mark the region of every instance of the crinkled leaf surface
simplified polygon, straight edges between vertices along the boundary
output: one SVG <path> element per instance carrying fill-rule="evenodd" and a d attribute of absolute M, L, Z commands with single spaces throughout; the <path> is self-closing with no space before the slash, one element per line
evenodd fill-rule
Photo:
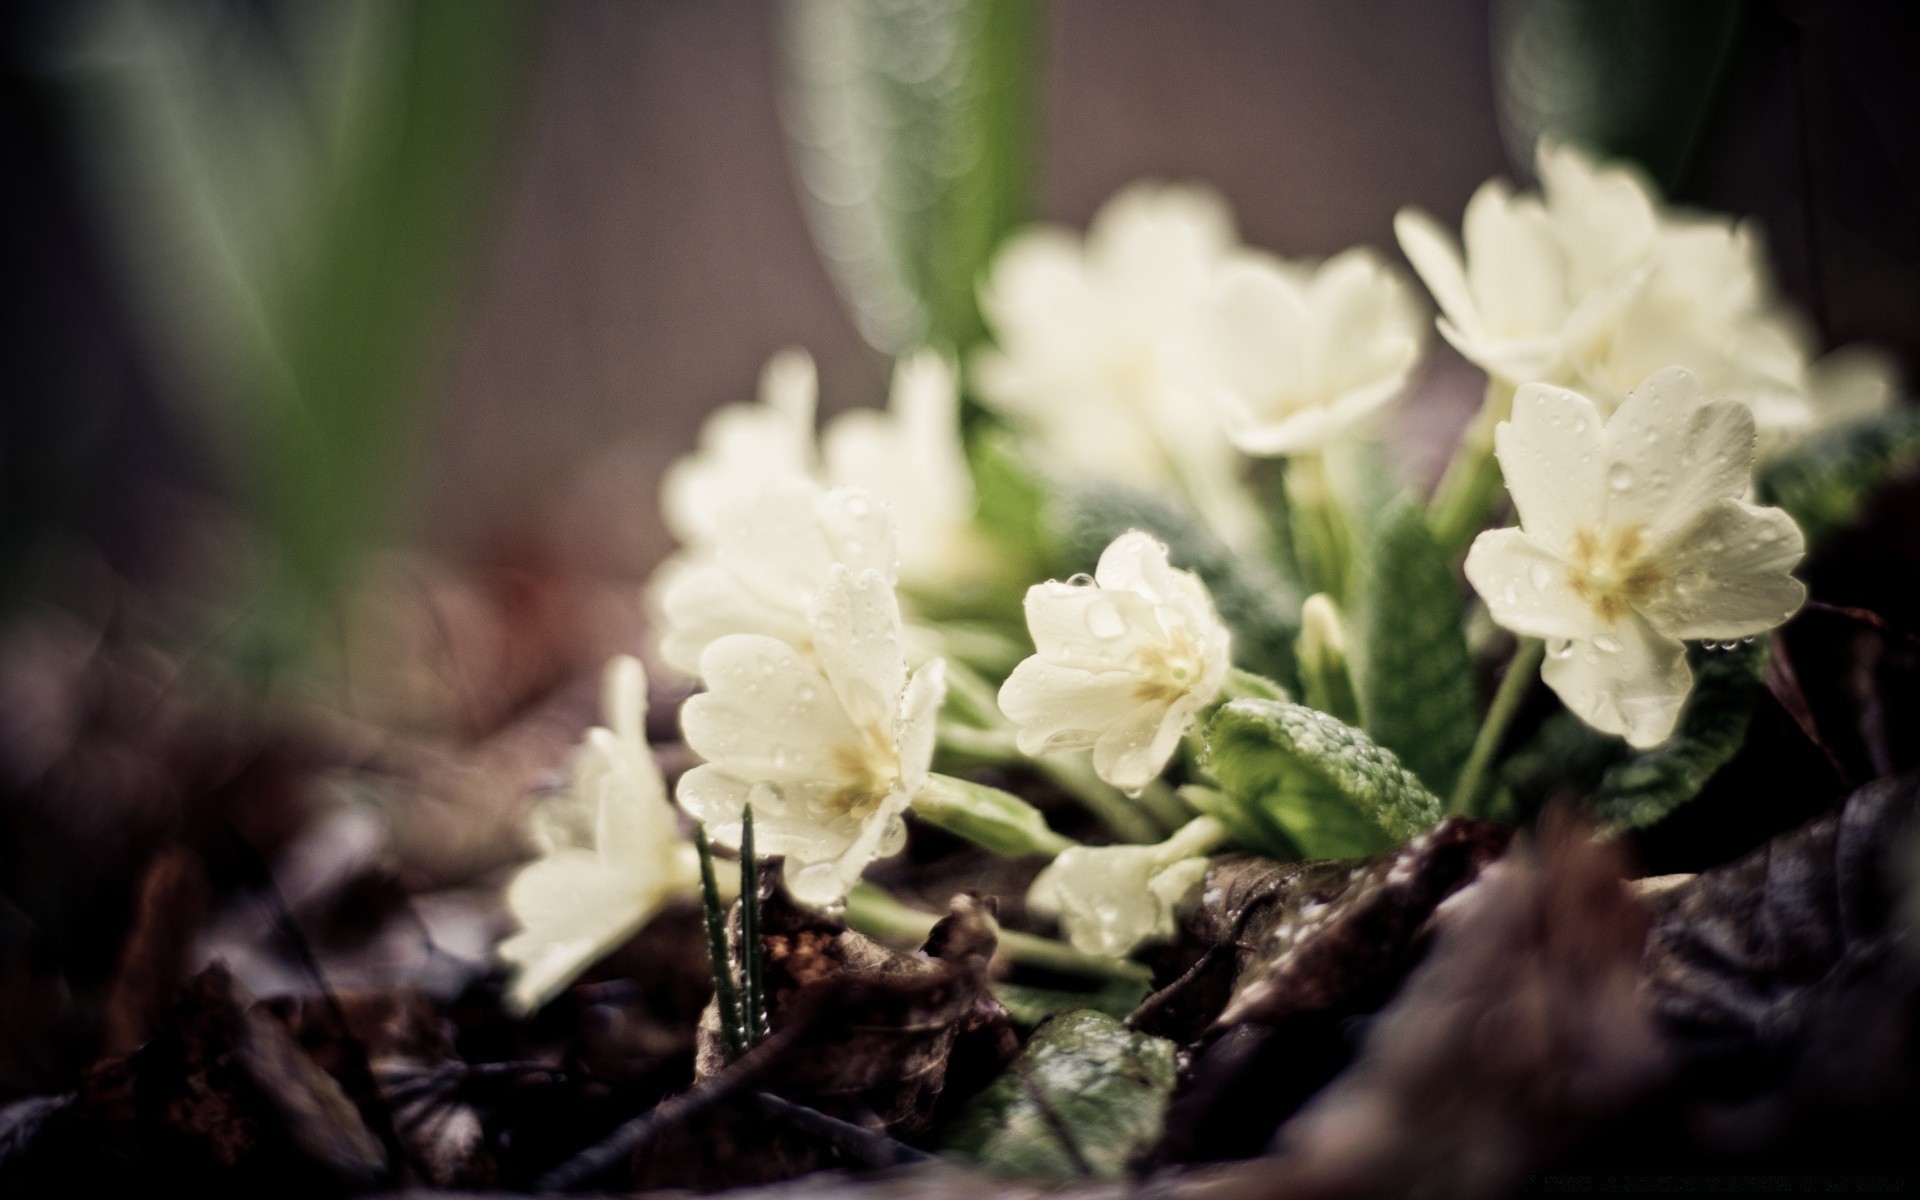
<path fill-rule="evenodd" d="M 1307 857 L 1346 858 L 1381 852 L 1434 826 L 1442 816 L 1442 802 L 1389 752 L 1360 732 L 1306 706 L 1282 701 L 1240 699 L 1223 706 L 1208 725 L 1206 767 L 1232 796 L 1267 813 Z"/>
<path fill-rule="evenodd" d="M 1061 1014 L 1042 1025 L 1006 1072 L 970 1102 L 943 1139 L 943 1148 L 995 1173 L 1041 1179 L 1120 1178 L 1132 1159 L 1157 1141 L 1176 1076 L 1173 1043 L 1131 1030 L 1104 1013 L 1082 1009 Z"/>
<path fill-rule="evenodd" d="M 1056 497 L 1050 515 L 1064 571 L 1092 571 L 1102 551 L 1115 538 L 1132 528 L 1150 532 L 1168 545 L 1173 565 L 1196 572 L 1207 584 L 1220 615 L 1232 631 L 1234 664 L 1268 677 L 1291 689 L 1297 685 L 1293 647 L 1298 634 L 1301 594 L 1297 583 L 1281 575 L 1271 564 L 1252 556 L 1233 552 L 1191 512 L 1145 491 L 1113 484 L 1088 484 L 1064 487 Z"/>
<path fill-rule="evenodd" d="M 1386 509 L 1366 555 L 1362 580 L 1362 636 L 1356 649 L 1359 700 L 1366 733 L 1394 754 L 1435 794 L 1449 795 L 1474 743 L 1478 723 L 1472 667 L 1464 631 L 1461 591 L 1446 555 L 1434 537 L 1419 507 L 1405 498 Z"/>
<path fill-rule="evenodd" d="M 1767 502 L 1785 509 L 1796 520 L 1812 547 L 1857 518 L 1872 491 L 1898 473 L 1920 462 L 1920 413 L 1904 407 L 1883 416 L 1837 429 L 1793 449 L 1766 467 L 1759 477 L 1759 492 Z"/>

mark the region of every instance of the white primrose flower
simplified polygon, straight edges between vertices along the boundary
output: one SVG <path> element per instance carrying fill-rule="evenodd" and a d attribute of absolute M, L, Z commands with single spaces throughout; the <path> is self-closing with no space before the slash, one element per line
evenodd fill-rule
<path fill-rule="evenodd" d="M 1209 864 L 1206 855 L 1225 841 L 1225 830 L 1210 817 L 1198 817 L 1161 844 L 1069 848 L 1058 855 L 1034 880 L 1026 899 L 1036 913 L 1057 917 L 1071 944 L 1083 953 L 1122 958 L 1145 943 L 1167 940 L 1174 935 L 1180 906 L 1205 876 Z"/>
<path fill-rule="evenodd" d="M 710 547 L 700 555 L 671 560 L 657 571 L 651 588 L 666 628 L 661 643 L 662 658 L 681 670 L 698 674 L 705 648 L 728 633 L 756 633 L 778 638 L 805 651 L 811 644 L 810 606 L 835 565 L 876 572 L 891 586 L 895 576 L 896 540 L 888 509 L 858 487 L 827 490 L 801 479 L 774 481 L 723 505 Z"/>
<path fill-rule="evenodd" d="M 786 887 L 797 901 L 821 907 L 838 903 L 872 860 L 899 852 L 905 841 L 904 812 L 927 778 L 934 749 L 936 717 L 945 695 L 944 662 L 935 659 L 908 677 L 898 606 L 890 579 L 879 571 L 835 564 L 807 610 L 812 656 L 779 639 L 756 634 L 733 634 L 707 646 L 699 668 L 709 690 L 688 700 L 681 714 L 686 743 L 707 762 L 683 775 L 677 792 L 683 808 L 708 825 L 716 841 L 737 847 L 745 805 L 753 806 L 757 848 L 784 857 Z"/>
<path fill-rule="evenodd" d="M 900 575 L 911 582 L 935 585 L 968 575 L 979 564 L 982 552 L 972 521 L 976 497 L 960 434 L 958 384 L 952 364 L 935 350 L 922 350 L 896 363 L 887 412 L 855 408 L 837 416 L 822 437 L 826 472 L 833 485 L 859 487 L 889 506 L 899 533 Z"/>
<path fill-rule="evenodd" d="M 981 307 L 996 344 L 974 358 L 972 376 L 985 402 L 1026 422 L 1036 437 L 1046 466 L 1067 477 L 1121 480 L 1150 487 L 1183 486 L 1209 519 L 1231 538 L 1258 521 L 1233 486 L 1236 463 L 1213 408 L 1191 383 L 1185 365 L 1202 305 L 1219 268 L 1237 244 L 1231 213 L 1217 193 L 1193 186 L 1136 183 L 1119 193 L 1097 213 L 1084 239 L 1062 228 L 1042 227 L 1017 234 L 997 253 L 980 293 Z"/>
<path fill-rule="evenodd" d="M 1191 572 L 1171 568 L 1166 546 L 1137 529 L 1121 535 L 1102 553 L 1094 577 L 1085 583 L 1052 581 L 1032 586 L 1025 597 L 1025 613 L 1037 653 L 1019 663 L 1000 689 L 999 707 L 1016 724 L 1018 748 L 1028 756 L 1091 748 L 1096 772 L 1111 785 L 1137 794 L 1163 770 L 1195 715 L 1218 696 L 1230 670 L 1230 637 L 1203 582 Z"/>
<path fill-rule="evenodd" d="M 631 936 L 669 899 L 696 886 L 699 868 L 696 850 L 681 834 L 662 779 L 645 739 L 646 679 L 639 660 L 623 656 L 609 662 L 604 679 L 603 714 L 608 726 L 591 729 L 574 755 L 565 792 L 535 809 L 535 832 L 546 853 L 518 873 L 506 893 L 508 907 L 521 928 L 498 946 L 500 957 L 516 969 L 507 999 L 518 1012 L 530 1012 L 548 1001 L 578 974 Z"/>
<path fill-rule="evenodd" d="M 661 487 L 661 516 L 670 531 L 683 546 L 702 547 L 714 541 L 727 508 L 772 483 L 817 477 L 814 428 L 818 378 L 813 360 L 803 349 L 790 348 L 773 355 L 762 370 L 757 404 L 729 404 L 715 411 L 703 425 L 698 450 L 673 463 L 664 474 Z"/>
<path fill-rule="evenodd" d="M 1423 321 L 1403 280 L 1370 250 L 1356 247 L 1312 268 L 1260 254 L 1244 252 L 1223 268 L 1204 311 L 1195 368 L 1227 417 L 1227 432 L 1234 445 L 1247 455 L 1274 456 L 1316 451 L 1375 413 L 1402 391 L 1423 347 Z"/>
<path fill-rule="evenodd" d="M 1512 417 L 1495 428 L 1496 452 L 1520 518 L 1520 527 L 1482 532 L 1467 555 L 1465 573 L 1497 623 L 1517 633 L 1549 640 L 1542 676 L 1571 711 L 1592 726 L 1644 748 L 1669 736 L 1693 682 L 1682 644 L 1689 640 L 1734 641 L 1759 635 L 1789 619 L 1805 599 L 1805 587 L 1789 573 L 1804 554 L 1803 534 L 1784 511 L 1747 504 L 1754 457 L 1754 419 L 1747 407 L 1726 399 L 1703 402 L 1698 380 L 1677 366 L 1649 376 L 1605 422 L 1591 399 L 1545 383 L 1522 385 L 1514 398 Z"/>

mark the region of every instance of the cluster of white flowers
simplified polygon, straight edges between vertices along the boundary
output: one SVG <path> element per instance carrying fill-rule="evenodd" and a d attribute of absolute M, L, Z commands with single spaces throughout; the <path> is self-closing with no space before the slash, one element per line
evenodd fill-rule
<path fill-rule="evenodd" d="M 1463 354 L 1504 384 L 1555 383 L 1580 390 L 1607 416 L 1641 380 L 1670 365 L 1690 369 L 1710 395 L 1737 399 L 1752 409 L 1764 451 L 1779 448 L 1824 425 L 1869 415 L 1890 403 L 1895 389 L 1889 360 L 1856 347 L 1813 363 L 1807 337 L 1777 296 L 1752 226 L 1715 216 L 1666 210 L 1636 172 L 1622 165 L 1599 166 L 1570 148 L 1543 144 L 1537 156 L 1541 193 L 1515 195 L 1503 181 L 1489 181 L 1471 198 L 1463 222 L 1463 247 L 1418 210 L 1402 210 L 1395 223 L 1401 245 L 1444 313 L 1439 329 Z"/>

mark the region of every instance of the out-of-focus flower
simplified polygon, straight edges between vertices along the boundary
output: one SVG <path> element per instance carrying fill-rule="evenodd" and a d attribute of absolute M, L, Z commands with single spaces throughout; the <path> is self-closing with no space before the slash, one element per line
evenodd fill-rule
<path fill-rule="evenodd" d="M 1029 424 L 1047 468 L 1070 477 L 1112 479 L 1153 487 L 1180 483 L 1217 526 L 1245 523 L 1230 489 L 1236 464 L 1218 419 L 1183 367 L 1206 294 L 1236 241 L 1231 214 L 1219 195 L 1199 187 L 1141 183 L 1119 192 L 1095 217 L 1084 240 L 1063 228 L 1038 228 L 1013 236 L 995 258 L 981 292 L 982 311 L 998 345 L 978 354 L 972 376 L 987 403 Z"/>
<path fill-rule="evenodd" d="M 1040 914 L 1056 916 L 1071 943 L 1082 952 L 1118 958 L 1149 942 L 1164 941 L 1175 933 L 1179 906 L 1203 878 L 1209 865 L 1206 855 L 1226 841 L 1225 829 L 1210 817 L 1198 817 L 1161 844 L 1068 848 L 1035 878 L 1027 897 L 1028 906 Z"/>
<path fill-rule="evenodd" d="M 817 471 L 814 427 L 817 398 L 817 379 L 814 361 L 804 350 L 789 347 L 773 356 L 762 370 L 757 403 L 725 405 L 705 422 L 697 450 L 671 465 L 661 481 L 661 516 L 669 530 L 684 547 L 701 547 L 715 541 L 724 513 L 771 483 L 815 478 Z"/>
<path fill-rule="evenodd" d="M 1018 748 L 1027 755 L 1091 748 L 1096 772 L 1111 785 L 1135 793 L 1163 770 L 1195 715 L 1218 695 L 1230 671 L 1230 637 L 1203 582 L 1192 573 L 1170 567 L 1166 546 L 1137 529 L 1121 535 L 1103 552 L 1092 580 L 1085 583 L 1049 581 L 1028 589 L 1024 610 L 1037 653 L 1019 663 L 1000 689 L 999 706 L 1016 725 Z"/>
<path fill-rule="evenodd" d="M 1401 391 L 1418 361 L 1423 340 L 1421 318 L 1402 279 L 1369 250 L 1357 247 L 1312 268 L 1246 252 L 1224 267 L 1204 309 L 1194 367 L 1226 415 L 1228 434 L 1234 445 L 1249 455 L 1272 456 L 1312 452 L 1371 416 Z"/>
<path fill-rule="evenodd" d="M 1403 209 L 1394 223 L 1402 248 L 1443 310 L 1440 330 L 1463 354 L 1505 383 L 1552 382 L 1580 389 L 1607 415 L 1640 380 L 1665 365 L 1685 366 L 1715 395 L 1739 399 L 1754 411 L 1763 451 L 1781 447 L 1817 428 L 1846 418 L 1844 408 L 1829 409 L 1816 379 L 1805 334 L 1775 293 L 1751 224 L 1665 209 L 1638 174 L 1619 165 L 1598 165 L 1570 148 L 1542 144 L 1537 158 L 1543 193 L 1514 196 L 1502 181 L 1486 182 L 1468 204 L 1463 223 L 1464 250 L 1422 212 Z"/>
<path fill-rule="evenodd" d="M 507 904 L 521 929 L 498 946 L 500 957 L 516 969 L 507 1000 L 522 1013 L 541 1007 L 585 969 L 636 932 L 670 897 L 691 891 L 698 879 L 698 853 L 681 835 L 663 781 L 643 735 L 647 683 L 639 660 L 622 656 L 611 661 L 605 671 L 603 713 L 607 726 L 591 729 L 574 756 L 566 791 L 535 809 L 535 831 L 546 853 L 520 871 L 507 890 Z"/>
<path fill-rule="evenodd" d="M 757 634 L 734 634 L 712 642 L 701 657 L 700 672 L 710 690 L 687 701 L 681 718 L 687 744 L 707 762 L 684 775 L 677 790 L 682 807 L 707 824 L 718 842 L 738 846 L 744 806 L 753 806 L 757 846 L 762 852 L 784 855 L 787 890 L 799 901 L 819 907 L 837 903 L 873 860 L 898 852 L 905 842 L 904 812 L 928 774 L 934 748 L 936 715 L 945 696 L 944 663 L 936 659 L 908 677 L 902 644 L 900 613 L 890 578 L 878 571 L 835 564 L 807 610 L 812 656 L 781 640 Z"/>
<path fill-rule="evenodd" d="M 827 490 L 799 478 L 769 483 L 722 506 L 712 542 L 703 555 L 672 560 L 658 571 L 652 586 L 666 627 L 661 642 L 662 657 L 682 671 L 699 672 L 704 649 L 718 638 L 735 633 L 763 633 L 806 651 L 813 635 L 808 610 L 835 564 L 876 571 L 892 586 L 896 557 L 894 526 L 886 507 L 858 487 Z"/>
<path fill-rule="evenodd" d="M 1802 533 L 1785 512 L 1746 503 L 1754 458 L 1754 419 L 1747 407 L 1729 400 L 1703 401 L 1699 382 L 1683 368 L 1668 368 L 1645 380 L 1604 423 L 1594 403 L 1578 393 L 1545 384 L 1525 384 L 1515 395 L 1512 418 L 1496 428 L 1496 452 L 1521 520 L 1520 527 L 1482 532 L 1467 555 L 1465 572 L 1497 623 L 1518 633 L 1549 640 L 1543 676 L 1569 709 L 1592 726 L 1641 746 L 1654 745 L 1670 735 L 1692 683 L 1683 641 L 1734 641 L 1759 635 L 1790 618 L 1806 597 L 1804 586 L 1790 574 L 1804 552 Z"/>
<path fill-rule="evenodd" d="M 825 430 L 823 446 L 827 477 L 834 485 L 858 487 L 890 507 L 899 535 L 900 575 L 909 582 L 935 586 L 965 576 L 979 566 L 982 550 L 972 521 L 976 498 L 960 435 L 958 385 L 951 363 L 936 351 L 922 350 L 896 364 L 887 412 L 853 408 L 834 419 Z"/>

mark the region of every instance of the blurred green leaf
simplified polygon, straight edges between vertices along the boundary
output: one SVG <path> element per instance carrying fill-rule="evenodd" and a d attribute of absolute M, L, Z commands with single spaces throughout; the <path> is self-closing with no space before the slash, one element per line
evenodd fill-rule
<path fill-rule="evenodd" d="M 1034 65 L 1042 6 L 1029 0 L 787 0 L 784 33 L 787 123 L 797 172 L 817 240 L 865 338 L 882 351 L 896 355 L 925 341 L 966 349 L 982 331 L 975 295 L 976 281 L 1000 238 L 1024 216 L 1030 168 Z"/>
<path fill-rule="evenodd" d="M 1579 145 L 1605 157 L 1633 159 L 1671 190 L 1687 164 L 1726 73 L 1742 20 L 1741 0 L 1499 0 L 1492 18 L 1493 68 L 1496 105 L 1508 151 L 1516 163 L 1532 165 L 1536 142 L 1543 136 Z"/>
<path fill-rule="evenodd" d="M 1873 491 L 1896 475 L 1920 463 L 1920 412 L 1904 407 L 1875 418 L 1838 428 L 1795 447 L 1761 468 L 1758 491 L 1765 502 L 1785 509 L 1800 526 L 1810 547 L 1816 547 L 1837 530 L 1855 521 Z"/>
<path fill-rule="evenodd" d="M 1112 980 L 1092 991 L 1077 991 L 1005 982 L 992 984 L 993 995 L 1005 1007 L 1016 1026 L 1031 1029 L 1060 1014 L 1077 1010 L 1089 1010 L 1122 1020 L 1131 1013 L 1149 993 L 1151 984 L 1142 980 Z"/>
<path fill-rule="evenodd" d="M 1770 641 L 1762 639 L 1721 651 L 1692 646 L 1688 655 L 1695 674 L 1695 685 L 1675 734 L 1661 745 L 1629 756 L 1608 769 L 1589 801 L 1590 811 L 1602 825 L 1612 828 L 1641 828 L 1653 825 L 1693 798 L 1743 745 L 1770 651 Z"/>
<path fill-rule="evenodd" d="M 1437 794 L 1449 795 L 1472 749 L 1478 726 L 1474 677 L 1465 634 L 1461 590 L 1444 550 L 1434 537 L 1418 504 L 1404 498 L 1385 511 L 1364 554 L 1361 589 L 1362 636 L 1354 649 L 1360 706 L 1365 730 Z"/>
<path fill-rule="evenodd" d="M 1234 664 L 1295 690 L 1298 682 L 1294 658 L 1302 596 L 1296 586 L 1260 559 L 1231 551 L 1194 513 L 1150 493 L 1116 484 L 1094 483 L 1062 486 L 1047 512 L 1062 572 L 1091 571 L 1110 541 L 1132 528 L 1150 532 L 1168 545 L 1173 565 L 1195 571 L 1208 586 L 1221 616 L 1232 631 Z"/>
<path fill-rule="evenodd" d="M 1064 1013 L 1043 1023 L 1007 1070 L 968 1104 L 941 1140 L 941 1148 L 993 1173 L 1033 1180 L 1123 1179 L 1131 1160 L 1158 1140 L 1176 1077 L 1173 1043 L 1130 1030 L 1109 1014 L 1084 1008 Z"/>
<path fill-rule="evenodd" d="M 1222 707 L 1208 723 L 1205 767 L 1235 800 L 1262 808 L 1308 858 L 1356 857 L 1385 850 L 1432 827 L 1442 817 L 1443 805 L 1396 757 L 1359 731 L 1304 705 L 1268 700 L 1236 700 Z"/>

